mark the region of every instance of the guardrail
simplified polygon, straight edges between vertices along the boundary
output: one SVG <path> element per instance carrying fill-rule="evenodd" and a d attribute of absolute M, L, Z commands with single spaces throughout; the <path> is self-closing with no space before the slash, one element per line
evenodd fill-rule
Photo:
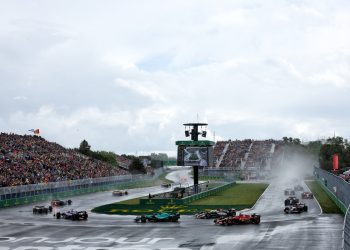
<path fill-rule="evenodd" d="M 93 192 L 106 191 L 115 188 L 123 188 L 123 189 L 137 185 L 147 181 L 153 180 L 159 176 L 163 171 L 162 169 L 157 169 L 154 175 L 130 175 L 106 177 L 91 179 L 87 179 L 67 181 L 60 182 L 44 183 L 30 185 L 26 185 L 10 187 L 0 187 L 0 208 L 27 204 L 39 201 L 44 201 L 50 199 L 84 194 Z"/>
<path fill-rule="evenodd" d="M 329 196 L 341 210 L 345 215 L 343 233 L 343 249 L 350 250 L 350 217 L 349 213 L 350 199 L 350 184 L 343 179 L 338 176 L 326 171 L 319 168 L 315 168 L 314 171 L 315 178 L 320 184 L 322 188 Z"/>
<path fill-rule="evenodd" d="M 192 195 L 183 199 L 183 203 L 186 204 L 188 204 L 196 200 L 204 198 L 215 194 L 223 191 L 235 185 L 235 182 L 230 182 L 230 183 L 214 188 L 204 192 Z"/>
<path fill-rule="evenodd" d="M 194 201 L 200 199 L 210 196 L 223 191 L 231 187 L 236 183 L 234 182 L 230 182 L 232 183 L 225 184 L 221 186 L 210 189 L 208 189 L 207 184 L 208 183 L 203 183 L 199 185 L 198 184 L 198 189 L 201 190 L 207 190 L 196 194 L 193 194 L 194 186 L 192 186 L 188 187 L 184 194 L 184 195 L 188 197 L 182 198 L 170 197 L 168 196 L 174 194 L 178 194 L 174 191 L 163 193 L 159 195 L 152 196 L 152 198 L 146 198 L 140 199 L 140 205 L 159 205 L 157 206 L 164 205 L 182 205 L 189 204 Z"/>
<path fill-rule="evenodd" d="M 346 213 L 344 222 L 343 233 L 343 247 L 341 247 L 345 250 L 350 250 L 350 219 L 349 210 L 350 206 L 349 206 Z"/>
<path fill-rule="evenodd" d="M 315 168 L 314 171 L 315 178 L 321 185 L 323 189 L 335 203 L 341 210 L 345 215 L 347 208 L 350 204 L 350 184 L 343 179 L 338 176 L 326 171 L 319 168 Z"/>

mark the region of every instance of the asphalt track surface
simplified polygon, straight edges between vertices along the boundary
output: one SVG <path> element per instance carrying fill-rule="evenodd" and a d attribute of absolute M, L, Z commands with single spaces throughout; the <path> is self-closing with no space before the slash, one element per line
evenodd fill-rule
<path fill-rule="evenodd" d="M 0 210 L 0 250 L 14 249 L 19 250 L 51 250 L 55 249 L 64 250 L 105 250 L 121 249 L 128 250 L 147 250 L 151 249 L 176 250 L 199 249 L 203 250 L 214 249 L 314 249 L 341 249 L 342 237 L 343 217 L 339 215 L 327 215 L 321 214 L 321 210 L 316 200 L 303 200 L 309 207 L 308 213 L 284 215 L 283 210 L 285 197 L 282 191 L 288 187 L 292 187 L 297 183 L 286 183 L 272 182 L 252 209 L 246 213 L 260 213 L 262 218 L 261 225 L 250 225 L 220 226 L 214 225 L 213 220 L 198 220 L 191 216 L 181 216 L 179 223 L 134 223 L 134 216 L 103 215 L 90 213 L 87 221 L 56 220 L 51 214 L 45 215 L 32 215 L 32 205 L 4 209 Z M 146 188 L 129 190 L 129 196 L 113 197 L 110 191 L 106 192 L 90 194 L 78 197 L 72 197 L 73 205 L 60 209 L 63 211 L 71 208 L 88 211 L 97 206 L 121 200 L 162 192 L 167 189 L 159 187 Z M 186 172 L 171 173 L 172 178 L 176 176 L 185 179 Z M 306 190 L 308 186 L 300 182 Z M 296 192 L 299 197 L 301 192 Z"/>

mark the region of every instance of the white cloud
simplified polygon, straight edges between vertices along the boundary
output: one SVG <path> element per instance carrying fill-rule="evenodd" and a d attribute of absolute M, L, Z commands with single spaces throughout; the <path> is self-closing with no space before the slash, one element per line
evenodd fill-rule
<path fill-rule="evenodd" d="M 280 138 L 284 135 L 315 139 L 334 130 L 346 137 L 350 137 L 347 127 L 349 114 L 350 52 L 349 18 L 350 4 L 346 1 L 331 2 L 307 1 L 223 1 L 219 3 L 208 1 L 165 2 L 156 0 L 143 5 L 139 3 L 107 1 L 102 4 L 97 1 L 86 2 L 53 1 L 48 4 L 43 1 L 38 3 L 13 1 L 0 4 L 0 72 L 0 81 L 3 95 L 0 101 L 0 130 L 22 133 L 33 127 L 41 128 L 47 138 L 67 146 L 77 146 L 82 138 L 86 138 L 97 149 L 114 150 L 120 152 L 148 152 L 154 150 L 175 151 L 174 140 L 183 137 L 182 123 L 196 121 L 196 114 L 209 123 L 208 138 L 213 138 L 213 130 L 219 139 L 252 138 Z M 86 7 L 82 13 L 81 5 Z"/>
<path fill-rule="evenodd" d="M 17 100 L 26 100 L 29 99 L 25 96 L 16 96 L 12 99 Z"/>

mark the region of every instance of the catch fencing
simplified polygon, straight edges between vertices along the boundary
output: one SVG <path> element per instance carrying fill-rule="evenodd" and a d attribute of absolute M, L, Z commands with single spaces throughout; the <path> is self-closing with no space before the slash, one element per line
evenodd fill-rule
<path fill-rule="evenodd" d="M 195 186 L 185 187 L 181 193 L 179 189 L 177 192 L 175 187 L 174 191 L 162 193 L 157 195 L 152 196 L 152 198 L 146 198 L 140 199 L 140 205 L 180 205 L 189 204 L 196 200 L 211 196 L 223 191 L 235 185 L 235 182 L 226 183 L 220 186 L 212 188 L 209 188 L 208 182 L 202 183 L 197 186 L 199 192 L 197 194 L 195 191 Z"/>
<path fill-rule="evenodd" d="M 341 210 L 345 215 L 347 208 L 350 204 L 350 184 L 343 179 L 336 175 L 332 173 L 326 171 L 319 168 L 315 168 L 314 170 L 314 174 L 316 179 L 321 185 L 321 186 L 324 190 L 336 204 Z"/>
<path fill-rule="evenodd" d="M 55 198 L 71 196 L 94 192 L 105 191 L 114 188 L 126 188 L 141 184 L 144 182 L 150 181 L 156 179 L 163 171 L 163 169 L 156 169 L 153 175 L 146 175 L 142 174 L 136 175 L 128 175 L 105 177 L 97 178 L 66 181 L 45 183 L 26 185 L 7 187 L 0 187 L 0 208 L 13 206 L 27 204 L 34 202 L 47 200 L 51 198 Z"/>
<path fill-rule="evenodd" d="M 316 167 L 314 171 L 315 178 L 321 185 L 322 188 L 342 211 L 345 215 L 343 233 L 343 250 L 350 250 L 350 217 L 349 213 L 350 197 L 350 184 L 343 179 L 336 175 Z"/>

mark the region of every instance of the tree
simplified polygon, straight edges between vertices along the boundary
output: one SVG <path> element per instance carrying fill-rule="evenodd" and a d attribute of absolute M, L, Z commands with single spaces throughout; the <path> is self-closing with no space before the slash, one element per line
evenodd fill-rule
<path fill-rule="evenodd" d="M 293 141 L 293 144 L 300 145 L 301 143 L 300 139 L 299 138 L 295 138 L 291 141 Z"/>
<path fill-rule="evenodd" d="M 88 155 L 92 154 L 91 153 L 90 147 L 91 149 L 91 147 L 85 139 L 80 143 L 79 151 L 78 149 L 78 151 L 83 154 Z"/>
<path fill-rule="evenodd" d="M 118 166 L 117 160 L 116 159 L 117 155 L 116 154 L 112 152 L 102 151 L 91 151 L 91 157 L 95 159 L 100 160 L 104 162 L 108 163 L 114 166 Z"/>
<path fill-rule="evenodd" d="M 326 170 L 331 171 L 333 166 L 332 162 L 332 158 L 334 154 L 338 154 L 339 168 L 341 169 L 350 167 L 350 150 L 348 146 L 348 142 L 341 137 L 334 137 L 332 138 L 328 138 L 326 142 L 326 144 L 322 145 L 321 149 L 320 150 L 319 160 L 321 168 Z"/>
<path fill-rule="evenodd" d="M 143 165 L 139 158 L 137 158 L 135 157 L 132 161 L 132 162 L 129 168 L 129 171 L 134 174 L 146 173 L 146 170 Z"/>
<path fill-rule="evenodd" d="M 168 159 L 168 155 L 165 153 L 157 153 L 159 154 L 155 153 L 151 153 L 150 157 L 151 157 L 152 160 L 156 160 L 167 161 Z"/>

